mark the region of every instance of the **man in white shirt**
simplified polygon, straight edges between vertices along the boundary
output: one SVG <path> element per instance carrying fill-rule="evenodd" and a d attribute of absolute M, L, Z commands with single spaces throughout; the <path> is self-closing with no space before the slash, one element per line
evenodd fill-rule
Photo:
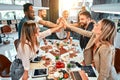
<path fill-rule="evenodd" d="M 36 22 L 40 20 L 44 20 L 42 19 L 45 18 L 47 14 L 47 13 L 46 9 L 41 9 L 39 10 L 38 11 L 38 16 L 35 16 L 35 20 Z M 41 24 L 39 24 L 40 30 L 43 31 L 47 30 L 48 28 L 45 27 Z"/>

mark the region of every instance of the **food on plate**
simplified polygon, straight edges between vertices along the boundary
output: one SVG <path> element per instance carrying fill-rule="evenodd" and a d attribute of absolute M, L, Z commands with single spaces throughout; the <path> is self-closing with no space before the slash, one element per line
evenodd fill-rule
<path fill-rule="evenodd" d="M 46 58 L 45 61 L 44 65 L 46 66 L 50 65 L 51 59 L 50 58 Z"/>
<path fill-rule="evenodd" d="M 52 46 L 50 45 L 46 45 L 41 47 L 40 48 L 40 49 L 46 52 L 48 52 L 49 49 L 52 49 Z"/>
<path fill-rule="evenodd" d="M 49 52 L 51 53 L 51 54 L 55 56 L 59 56 L 60 55 L 59 51 L 60 52 L 59 50 L 53 50 Z"/>
<path fill-rule="evenodd" d="M 63 46 L 59 48 L 60 52 L 60 54 L 64 54 L 64 53 L 68 52 Z"/>
<path fill-rule="evenodd" d="M 63 62 L 59 61 L 57 61 L 56 64 L 56 68 L 64 68 L 65 66 L 65 64 Z"/>
<path fill-rule="evenodd" d="M 48 71 L 49 69 L 49 74 L 54 74 L 52 73 L 56 72 L 56 68 L 53 66 L 49 66 Z"/>
<path fill-rule="evenodd" d="M 59 71 L 61 75 L 62 72 L 64 74 L 59 78 L 64 78 L 65 79 L 69 78 L 69 74 L 66 70 L 63 70 Z"/>
<path fill-rule="evenodd" d="M 69 74 L 68 73 L 64 73 L 63 78 L 67 79 L 69 76 Z"/>

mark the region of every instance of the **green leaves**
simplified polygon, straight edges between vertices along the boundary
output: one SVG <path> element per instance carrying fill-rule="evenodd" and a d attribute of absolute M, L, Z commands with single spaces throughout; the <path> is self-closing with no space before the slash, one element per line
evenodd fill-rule
<path fill-rule="evenodd" d="M 55 59 L 58 60 L 59 58 L 59 56 L 55 56 Z"/>

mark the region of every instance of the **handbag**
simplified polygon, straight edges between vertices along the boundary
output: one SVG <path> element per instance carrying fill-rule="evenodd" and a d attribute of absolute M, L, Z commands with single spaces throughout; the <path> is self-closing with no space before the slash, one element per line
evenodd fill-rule
<path fill-rule="evenodd" d="M 20 59 L 15 58 L 15 59 L 12 63 L 10 67 L 10 75 L 12 80 L 19 80 L 22 76 L 24 72 L 24 68 L 22 64 L 22 60 Z"/>

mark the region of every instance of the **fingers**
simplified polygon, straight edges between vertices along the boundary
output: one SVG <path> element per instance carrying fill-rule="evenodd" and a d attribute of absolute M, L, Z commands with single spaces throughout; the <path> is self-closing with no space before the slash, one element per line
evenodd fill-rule
<path fill-rule="evenodd" d="M 58 19 L 57 22 L 58 25 L 65 29 L 68 27 L 66 26 L 70 26 L 69 25 L 66 20 L 62 17 Z"/>

